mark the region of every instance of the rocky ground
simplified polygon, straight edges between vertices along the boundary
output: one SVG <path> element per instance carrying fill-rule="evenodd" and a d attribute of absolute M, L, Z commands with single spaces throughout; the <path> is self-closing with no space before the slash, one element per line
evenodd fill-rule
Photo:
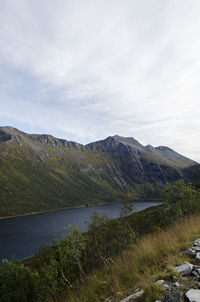
<path fill-rule="evenodd" d="M 191 257 L 191 263 L 185 262 L 180 265 L 173 268 L 171 276 L 162 280 L 158 280 L 153 284 L 157 287 L 163 292 L 162 296 L 164 297 L 160 300 L 155 300 L 155 302 L 181 302 L 185 301 L 192 302 L 200 302 L 200 237 L 194 241 L 193 246 L 182 252 Z M 126 302 L 137 301 L 144 302 L 146 301 L 145 294 L 145 289 L 136 289 L 133 293 L 119 302 Z M 113 297 L 109 297 L 105 302 L 114 302 Z M 167 274 L 167 268 L 166 271 Z"/>

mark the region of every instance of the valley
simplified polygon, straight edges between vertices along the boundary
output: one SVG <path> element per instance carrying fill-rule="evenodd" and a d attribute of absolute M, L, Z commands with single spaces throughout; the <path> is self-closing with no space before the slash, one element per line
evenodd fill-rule
<path fill-rule="evenodd" d="M 198 163 L 181 155 L 167 147 L 160 147 L 144 146 L 134 139 L 117 136 L 111 136 L 103 140 L 84 145 L 78 143 L 56 138 L 50 135 L 28 134 L 11 127 L 0 127 L 0 217 L 5 217 L 19 215 L 26 215 L 32 213 L 79 206 L 95 205 L 101 203 L 117 202 L 125 199 L 129 200 L 142 199 L 153 199 L 158 196 L 158 191 L 165 183 L 183 178 L 190 181 L 190 173 L 186 173 L 188 169 L 194 169 L 195 179 L 200 170 Z"/>

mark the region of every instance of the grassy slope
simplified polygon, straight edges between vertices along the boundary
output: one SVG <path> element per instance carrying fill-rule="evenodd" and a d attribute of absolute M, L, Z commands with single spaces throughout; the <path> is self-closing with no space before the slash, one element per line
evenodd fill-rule
<path fill-rule="evenodd" d="M 150 152 L 146 151 L 143 153 L 144 158 L 148 161 L 150 162 L 154 162 L 160 164 L 172 167 L 179 169 L 186 168 L 194 164 L 195 162 L 179 154 L 174 151 L 162 151 L 155 149 L 154 148 L 154 152 Z"/>
<path fill-rule="evenodd" d="M 49 136 L 45 136 L 29 135 L 21 132 L 16 129 L 11 128 L 10 131 L 14 139 L 10 140 L 9 135 L 0 131 L 0 176 L 0 217 L 19 215 L 35 212 L 91 204 L 121 200 L 124 198 L 124 194 L 129 190 L 129 195 L 138 198 L 154 197 L 154 193 L 159 180 L 159 175 L 155 181 L 154 168 L 150 167 L 150 175 L 148 179 L 144 181 L 141 177 L 140 173 L 147 173 L 142 170 L 141 160 L 139 156 L 133 157 L 131 152 L 123 154 L 121 159 L 116 148 L 115 153 L 110 156 L 105 153 L 92 151 L 80 145 L 77 147 L 72 144 L 71 147 L 65 147 L 61 141 Z M 152 163 L 165 165 L 169 167 L 165 174 L 165 178 L 172 172 L 174 168 L 190 165 L 191 161 L 187 159 L 186 162 L 178 155 L 174 157 L 170 155 L 174 151 L 168 151 L 167 156 L 164 156 L 166 152 L 162 152 L 154 148 L 152 152 L 141 146 L 142 154 L 142 158 L 146 161 L 147 165 Z M 139 164 L 134 171 L 132 165 L 134 162 Z M 56 144 L 52 148 L 52 142 Z"/>
<path fill-rule="evenodd" d="M 81 167 L 85 167 L 89 161 L 98 167 L 101 163 L 101 159 L 97 156 L 82 152 L 83 159 L 79 159 L 74 156 L 70 150 L 69 152 L 61 150 L 48 149 L 48 155 L 45 160 L 41 160 L 43 154 L 39 151 L 33 153 L 32 149 L 22 145 L 21 149 L 16 145 L 6 146 L 4 152 L 1 147 L 1 153 L 6 152 L 7 156 L 0 156 L 0 216 L 4 216 L 30 213 L 30 212 L 46 210 L 86 204 L 94 204 L 100 202 L 107 202 L 119 199 L 122 196 L 120 191 L 109 182 L 107 173 L 99 172 L 99 179 L 92 170 L 87 174 L 81 171 Z"/>
<path fill-rule="evenodd" d="M 183 168 L 188 167 L 195 164 L 196 162 L 184 156 L 169 148 L 165 147 L 157 147 L 159 148 L 155 148 L 155 152 L 158 158 L 160 157 L 160 160 L 165 162 L 167 165 L 178 168 Z"/>
<path fill-rule="evenodd" d="M 180 264 L 184 261 L 191 261 L 187 257 L 181 253 L 182 250 L 190 246 L 192 242 L 195 238 L 200 237 L 200 221 L 199 216 L 193 216 L 175 224 L 163 231 L 149 235 L 143 238 L 135 245 L 134 245 L 120 256 L 111 262 L 108 269 L 99 270 L 90 275 L 79 285 L 78 290 L 72 292 L 67 296 L 62 298 L 62 302 L 76 302 L 80 301 L 84 302 L 97 301 L 104 301 L 108 296 L 113 295 L 116 302 L 131 293 L 137 288 L 143 288 L 147 291 L 142 301 L 154 301 L 161 298 L 159 288 L 152 284 L 157 280 L 171 277 L 170 268 L 173 266 Z M 164 268 L 168 268 L 168 273 L 164 272 Z"/>

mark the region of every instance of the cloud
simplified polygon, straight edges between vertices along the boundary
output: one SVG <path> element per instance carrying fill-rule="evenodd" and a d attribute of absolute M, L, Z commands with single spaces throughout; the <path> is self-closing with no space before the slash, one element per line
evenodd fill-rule
<path fill-rule="evenodd" d="M 198 0 L 191 1 L 129 0 L 125 1 L 113 0 L 90 0 L 80 1 L 60 0 L 26 1 L 2 0 L 0 12 L 0 100 L 1 106 L 0 123 L 9 124 L 30 132 L 47 132 L 60 137 L 85 143 L 117 133 L 126 136 L 133 136 L 144 144 L 167 145 L 184 154 L 200 161 L 200 143 L 198 137 L 200 126 L 199 118 L 200 112 L 199 106 L 200 88 L 199 82 L 200 74 L 200 43 L 199 39 L 200 21 L 198 14 L 200 5 Z"/>

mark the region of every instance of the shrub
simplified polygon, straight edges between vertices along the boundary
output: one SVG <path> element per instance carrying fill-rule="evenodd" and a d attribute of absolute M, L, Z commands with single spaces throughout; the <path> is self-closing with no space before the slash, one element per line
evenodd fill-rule
<path fill-rule="evenodd" d="M 37 297 L 37 291 L 39 279 L 37 272 L 32 272 L 29 268 L 24 266 L 24 264 L 19 264 L 6 261 L 8 260 L 3 260 L 3 265 L 0 271 L 0 284 L 1 302 L 29 302 L 36 301 Z"/>
<path fill-rule="evenodd" d="M 176 217 L 177 216 L 181 217 L 186 216 L 190 214 L 199 214 L 200 210 L 200 191 L 193 188 L 192 184 L 188 183 L 186 184 L 183 180 L 179 180 L 175 182 L 167 185 L 166 185 L 162 193 L 163 198 L 164 202 L 168 204 L 174 211 L 173 215 Z"/>

